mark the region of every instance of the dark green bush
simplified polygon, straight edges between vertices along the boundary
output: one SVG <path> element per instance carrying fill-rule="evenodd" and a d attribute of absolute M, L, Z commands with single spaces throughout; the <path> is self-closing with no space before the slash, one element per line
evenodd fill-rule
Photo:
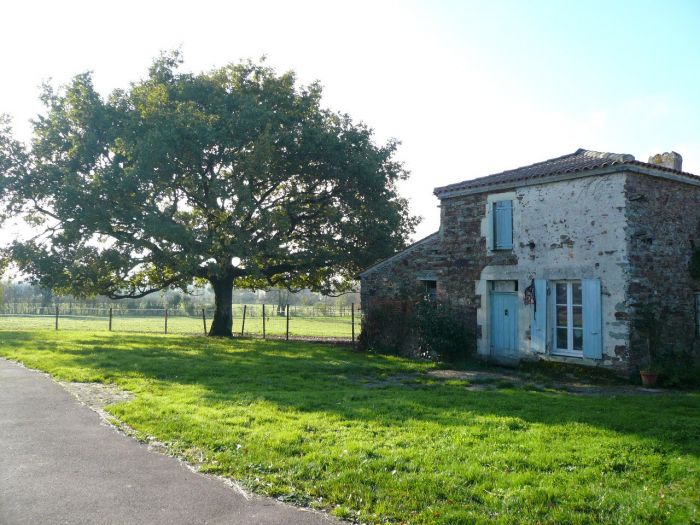
<path fill-rule="evenodd" d="M 697 356 L 691 349 L 679 348 L 671 348 L 666 350 L 658 361 L 656 369 L 659 373 L 659 379 L 662 386 L 669 387 L 686 387 L 695 388 L 700 387 L 700 363 Z"/>
<path fill-rule="evenodd" d="M 455 361 L 464 359 L 474 351 L 473 335 L 468 327 L 466 311 L 448 304 L 424 299 L 417 303 L 414 317 L 415 321 L 414 325 L 419 352 L 425 357 L 447 361 Z"/>
<path fill-rule="evenodd" d="M 371 306 L 365 314 L 360 342 L 362 348 L 378 352 L 448 361 L 462 360 L 472 354 L 475 347 L 473 333 L 469 328 L 468 315 L 464 309 L 424 298 L 416 302 L 401 301 L 377 303 Z"/>
<path fill-rule="evenodd" d="M 410 354 L 412 332 L 411 327 L 413 314 L 408 309 L 408 304 L 400 302 L 383 302 L 374 304 L 363 313 L 362 329 L 359 339 L 359 347 L 364 350 L 396 355 Z"/>

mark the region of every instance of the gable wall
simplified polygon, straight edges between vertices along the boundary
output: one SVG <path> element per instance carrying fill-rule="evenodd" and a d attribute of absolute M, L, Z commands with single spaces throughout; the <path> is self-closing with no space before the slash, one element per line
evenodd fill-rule
<path fill-rule="evenodd" d="M 629 227 L 627 233 L 630 256 L 630 268 L 629 301 L 631 306 L 630 315 L 634 316 L 644 305 L 652 305 L 659 320 L 657 324 L 659 350 L 663 352 L 693 352 L 698 359 L 698 342 L 695 332 L 695 315 L 694 292 L 700 292 L 700 282 L 692 280 L 688 268 L 693 245 L 700 247 L 700 237 L 698 229 L 700 220 L 700 187 L 645 175 L 631 174 L 626 179 L 627 213 Z M 647 334 L 633 326 L 630 348 L 632 365 L 643 364 L 647 356 Z"/>
<path fill-rule="evenodd" d="M 481 299 L 475 294 L 475 285 L 483 268 L 493 260 L 503 260 L 503 256 L 490 257 L 486 250 L 486 241 L 481 235 L 481 223 L 486 205 L 486 194 L 479 194 L 460 197 L 443 201 L 441 207 L 441 230 L 434 240 L 413 249 L 409 248 L 404 255 L 377 266 L 361 275 L 361 298 L 363 312 L 367 315 L 375 305 L 387 302 L 405 300 L 414 301 L 420 298 L 423 292 L 423 284 L 418 278 L 431 271 L 437 281 L 437 292 L 440 300 L 454 305 L 471 333 L 477 333 L 476 311 Z M 507 256 L 507 260 L 514 262 L 513 256 Z"/>
<path fill-rule="evenodd" d="M 439 238 L 434 238 L 412 248 L 408 248 L 406 252 L 369 270 L 361 275 L 361 301 L 363 310 L 367 312 L 376 302 L 397 301 L 406 298 L 418 298 L 423 292 L 423 284 L 418 278 L 425 275 L 426 271 L 430 271 L 435 268 L 439 259 Z"/>

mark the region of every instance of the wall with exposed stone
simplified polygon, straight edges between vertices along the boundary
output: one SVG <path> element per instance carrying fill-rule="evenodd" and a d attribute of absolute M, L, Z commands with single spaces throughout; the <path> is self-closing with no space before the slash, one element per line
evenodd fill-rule
<path fill-rule="evenodd" d="M 409 247 L 395 256 L 360 274 L 361 280 L 361 297 L 362 309 L 367 311 L 378 302 L 389 302 L 410 299 L 416 299 L 424 293 L 424 286 L 419 277 L 426 277 L 426 273 L 433 271 L 439 259 L 440 246 L 438 234 L 433 234 Z"/>
<path fill-rule="evenodd" d="M 696 348 L 694 292 L 700 292 L 700 284 L 689 277 L 688 264 L 693 243 L 700 248 L 700 187 L 629 172 L 619 172 L 522 187 L 508 192 L 474 194 L 444 198 L 441 203 L 441 230 L 400 255 L 361 274 L 363 309 L 379 300 L 416 300 L 424 291 L 420 277 L 436 278 L 439 298 L 460 307 L 467 323 L 472 327 L 479 353 L 489 355 L 489 281 L 516 281 L 520 303 L 518 327 L 521 357 L 535 356 L 530 349 L 530 326 L 533 307 L 522 304 L 523 292 L 533 279 L 561 280 L 600 279 L 602 288 L 603 360 L 587 362 L 624 371 L 638 362 L 646 340 L 644 334 L 634 329 L 632 321 L 640 305 L 655 301 L 663 318 L 663 332 L 660 336 L 666 346 Z M 502 198 L 513 199 L 514 246 L 512 251 L 495 252 L 490 249 L 491 203 Z M 564 361 L 587 363 L 585 359 L 554 357 Z"/>
<path fill-rule="evenodd" d="M 628 265 L 626 250 L 625 174 L 619 173 L 523 187 L 510 192 L 472 194 L 443 199 L 441 203 L 441 231 L 427 242 L 371 270 L 362 276 L 362 302 L 365 309 L 374 301 L 418 297 L 422 291 L 419 277 L 431 271 L 437 280 L 439 297 L 461 307 L 467 321 L 473 329 L 479 354 L 488 356 L 490 351 L 489 300 L 489 281 L 504 280 L 516 281 L 520 303 L 518 327 L 521 357 L 532 356 L 530 345 L 530 325 L 533 308 L 522 303 L 524 289 L 536 278 L 569 280 L 598 277 L 601 281 L 603 294 L 604 354 L 603 365 L 622 368 L 629 337 L 629 326 L 625 293 Z M 513 198 L 513 251 L 494 251 L 489 248 L 492 201 Z M 582 363 L 581 359 L 560 358 Z"/>
<path fill-rule="evenodd" d="M 464 324 L 472 334 L 477 334 L 476 312 L 481 300 L 475 293 L 475 284 L 484 266 L 493 263 L 504 262 L 512 264 L 517 261 L 509 254 L 488 255 L 485 240 L 480 233 L 487 194 L 478 194 L 443 200 L 441 204 L 441 228 L 439 232 L 390 259 L 361 274 L 361 294 L 362 308 L 366 316 L 376 304 L 385 302 L 418 300 L 424 292 L 424 285 L 420 279 L 428 277 L 437 281 L 437 293 L 439 299 L 452 305 Z"/>
<path fill-rule="evenodd" d="M 691 278 L 689 271 L 689 264 L 693 247 L 700 247 L 700 237 L 698 229 L 700 221 L 700 187 L 669 180 L 637 174 L 630 174 L 626 180 L 626 185 L 629 256 L 630 262 L 630 278 L 628 290 L 629 314 L 636 319 L 643 314 L 645 306 L 651 309 L 656 321 L 652 327 L 653 351 L 657 354 L 675 354 L 676 358 L 684 354 L 694 353 L 694 358 L 698 360 L 698 341 L 695 328 L 695 293 L 700 292 L 700 282 Z M 650 333 L 646 322 L 639 326 L 634 322 L 629 347 L 629 359 L 632 366 L 643 365 L 648 358 L 648 338 Z"/>
<path fill-rule="evenodd" d="M 483 337 L 479 345 L 479 352 L 485 355 L 489 354 L 488 321 L 488 280 L 518 280 L 519 297 L 523 299 L 523 291 L 534 279 L 561 280 L 600 279 L 602 291 L 603 341 L 603 361 L 590 361 L 580 358 L 556 357 L 561 360 L 620 368 L 624 368 L 622 348 L 626 348 L 629 332 L 625 292 L 628 270 L 626 238 L 625 191 L 625 173 L 616 173 L 523 187 L 515 190 L 513 213 L 514 241 L 513 254 L 518 260 L 517 267 L 488 266 L 483 269 L 476 291 L 484 298 L 477 320 L 482 326 Z M 533 356 L 530 346 L 530 327 L 534 306 L 522 306 L 519 312 L 520 357 Z M 548 331 L 552 335 L 554 323 L 554 308 L 549 308 Z M 482 231 L 489 229 L 490 218 L 484 215 Z M 498 195 L 491 195 L 492 200 L 499 199 Z M 549 344 L 548 354 L 553 350 Z"/>

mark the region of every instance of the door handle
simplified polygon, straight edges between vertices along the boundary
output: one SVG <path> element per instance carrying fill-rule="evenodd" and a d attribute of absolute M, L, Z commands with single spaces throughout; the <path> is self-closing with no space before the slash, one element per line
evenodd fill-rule
<path fill-rule="evenodd" d="M 504 314 L 506 316 L 508 316 L 508 309 L 505 309 Z"/>

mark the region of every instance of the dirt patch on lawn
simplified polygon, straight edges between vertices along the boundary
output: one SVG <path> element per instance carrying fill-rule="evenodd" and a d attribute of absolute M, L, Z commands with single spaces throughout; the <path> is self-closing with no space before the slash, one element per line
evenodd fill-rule
<path fill-rule="evenodd" d="M 167 444 L 161 442 L 153 436 L 144 436 L 104 410 L 106 406 L 135 399 L 133 394 L 113 384 L 69 382 L 55 381 L 70 393 L 81 403 L 96 412 L 101 418 L 103 423 L 147 445 L 149 449 L 181 459 L 178 454 L 172 452 Z M 188 460 L 196 469 L 202 463 L 201 452 L 199 462 L 191 458 L 197 458 L 195 454 L 188 454 Z"/>
<path fill-rule="evenodd" d="M 649 388 L 632 385 L 601 385 L 572 378 L 554 381 L 544 381 L 534 380 L 526 374 L 501 372 L 481 371 L 435 370 L 427 373 L 429 377 L 441 380 L 463 380 L 468 382 L 468 390 L 489 390 L 509 387 L 529 390 L 546 391 L 558 391 L 578 395 L 632 395 L 670 393 L 667 389 Z"/>
<path fill-rule="evenodd" d="M 356 385 L 369 389 L 377 389 L 395 387 L 415 388 L 438 387 L 444 383 L 462 382 L 465 389 L 471 391 L 488 391 L 511 388 L 521 390 L 596 396 L 668 394 L 674 391 L 667 389 L 649 388 L 628 384 L 609 384 L 586 380 L 568 373 L 558 378 L 550 378 L 522 371 L 496 370 L 462 370 L 440 369 L 421 373 L 391 375 L 378 378 L 358 377 L 350 378 Z"/>
<path fill-rule="evenodd" d="M 131 400 L 135 397 L 130 392 L 123 390 L 113 384 L 93 383 L 65 382 L 59 381 L 57 382 L 68 391 L 82 403 L 94 410 L 101 411 L 105 406 Z"/>

